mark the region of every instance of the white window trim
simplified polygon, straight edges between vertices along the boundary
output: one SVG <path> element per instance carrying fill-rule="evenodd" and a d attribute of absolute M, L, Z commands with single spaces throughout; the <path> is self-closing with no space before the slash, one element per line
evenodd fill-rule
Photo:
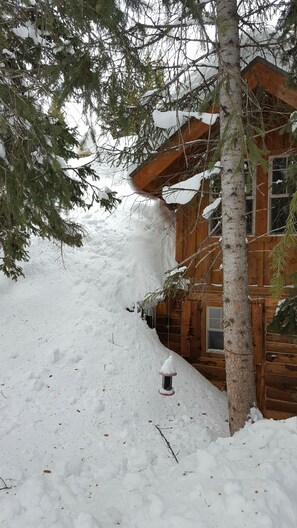
<path fill-rule="evenodd" d="M 207 306 L 206 309 L 206 352 L 209 353 L 224 354 L 224 349 L 213 349 L 209 348 L 208 341 L 209 343 L 209 331 L 218 332 L 224 333 L 223 328 L 222 330 L 214 329 L 209 326 L 210 316 L 210 310 L 213 309 L 220 309 L 222 312 L 222 307 L 220 306 Z"/>
<path fill-rule="evenodd" d="M 267 209 L 268 217 L 267 221 L 268 223 L 268 235 L 271 236 L 283 236 L 283 232 L 281 233 L 277 233 L 272 231 L 271 226 L 272 228 L 272 211 L 271 202 L 272 198 L 289 198 L 289 194 L 288 193 L 284 194 L 272 194 L 272 190 L 273 164 L 273 160 L 277 158 L 286 158 L 288 164 L 288 156 L 283 154 L 281 154 L 277 155 L 269 156 L 268 163 L 268 205 Z"/>

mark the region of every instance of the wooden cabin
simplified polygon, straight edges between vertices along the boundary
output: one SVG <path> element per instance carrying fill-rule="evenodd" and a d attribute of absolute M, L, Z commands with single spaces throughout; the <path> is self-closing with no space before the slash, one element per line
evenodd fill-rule
<path fill-rule="evenodd" d="M 286 72 L 260 58 L 256 58 L 241 72 L 247 88 L 244 100 L 246 126 L 252 131 L 257 146 L 263 150 L 265 162 L 251 169 L 247 160 L 246 194 L 249 274 L 255 370 L 259 406 L 265 417 L 284 418 L 297 414 L 297 336 L 285 336 L 267 333 L 267 324 L 275 314 L 276 302 L 271 296 L 271 251 L 279 241 L 282 235 L 289 204 L 289 190 L 284 175 L 289 155 L 297 149 L 297 144 L 292 142 L 287 126 L 290 116 L 297 108 L 297 92 L 286 85 Z M 215 178 L 204 180 L 201 189 L 187 205 L 174 205 L 176 217 L 176 260 L 187 265 L 187 276 L 190 280 L 191 287 L 176 298 L 159 303 L 156 314 L 156 329 L 163 344 L 185 358 L 200 372 L 219 388 L 225 389 L 225 371 L 223 346 L 222 299 L 223 274 L 221 260 L 219 210 L 207 220 L 201 214 L 219 193 L 219 182 Z M 197 119 L 192 119 L 170 138 L 154 157 L 135 170 L 131 175 L 138 190 L 161 198 L 164 186 L 173 185 L 204 170 L 217 143 L 219 135 L 219 123 L 210 126 Z M 297 270 L 297 249 L 288 254 L 287 273 Z M 259 129 L 260 123 L 265 130 L 264 138 Z M 288 283 L 286 292 L 291 291 Z"/>

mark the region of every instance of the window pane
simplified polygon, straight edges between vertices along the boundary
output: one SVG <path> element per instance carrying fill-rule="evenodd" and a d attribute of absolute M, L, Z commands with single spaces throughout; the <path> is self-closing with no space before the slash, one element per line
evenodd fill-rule
<path fill-rule="evenodd" d="M 218 319 L 210 318 L 209 324 L 209 328 L 212 329 L 220 330 L 222 327 L 222 323 L 221 319 Z"/>
<path fill-rule="evenodd" d="M 221 203 L 219 205 L 211 216 L 210 218 L 209 225 L 210 231 L 213 236 L 219 236 L 222 234 L 221 217 Z M 220 175 L 216 177 L 211 179 L 209 187 L 210 194 L 209 195 L 209 204 L 211 204 L 214 200 L 220 196 L 221 188 L 221 180 Z"/>
<path fill-rule="evenodd" d="M 284 230 L 289 211 L 289 207 L 290 199 L 287 197 L 280 198 L 271 198 L 271 230 L 275 233 L 282 233 Z"/>
<path fill-rule="evenodd" d="M 223 332 L 209 331 L 208 334 L 208 349 L 222 350 L 224 349 L 224 345 Z"/>
<path fill-rule="evenodd" d="M 249 235 L 253 233 L 253 200 L 248 198 L 247 200 L 246 198 L 246 223 L 247 235 Z"/>
<path fill-rule="evenodd" d="M 211 307 L 210 306 L 209 311 L 210 318 L 221 319 L 222 319 L 222 308 L 218 307 Z"/>
<path fill-rule="evenodd" d="M 210 231 L 212 234 L 212 236 L 219 236 L 222 234 L 222 230 L 221 217 L 222 213 L 221 204 L 219 204 L 215 211 L 212 215 L 210 219 Z"/>
<path fill-rule="evenodd" d="M 285 170 L 287 166 L 287 157 L 275 157 L 277 158 L 273 158 L 273 170 L 276 170 L 281 169 Z"/>
<path fill-rule="evenodd" d="M 272 194 L 287 194 L 287 188 L 285 172 L 286 172 L 288 157 L 279 157 L 277 158 L 273 158 L 272 163 Z"/>
<path fill-rule="evenodd" d="M 246 196 L 251 196 L 253 191 L 253 173 L 247 161 L 245 161 L 244 164 L 245 184 L 245 190 Z"/>
<path fill-rule="evenodd" d="M 246 203 L 247 219 L 247 234 L 249 235 L 253 233 L 253 179 L 254 179 L 253 175 L 254 173 L 250 167 L 248 162 L 246 161 L 244 162 L 245 184 Z M 209 223 L 210 233 L 215 236 L 222 236 L 222 228 L 221 219 L 222 213 L 221 204 L 220 204 L 210 218 Z M 210 205 L 220 194 L 221 190 L 221 180 L 219 176 L 210 180 L 210 192 L 209 201 Z"/>
<path fill-rule="evenodd" d="M 213 236 L 221 236 L 222 234 L 221 214 L 221 206 L 219 206 L 216 211 L 216 213 L 215 215 L 213 214 L 210 219 L 210 231 L 212 235 Z M 218 214 L 219 212 L 219 216 Z"/>
<path fill-rule="evenodd" d="M 209 315 L 208 328 L 210 329 L 223 330 L 223 315 L 222 308 L 209 308 L 209 310 L 208 317 Z"/>
<path fill-rule="evenodd" d="M 272 194 L 276 195 L 285 194 L 287 193 L 287 185 L 285 175 L 285 171 L 276 170 L 278 171 L 273 171 L 272 180 Z"/>

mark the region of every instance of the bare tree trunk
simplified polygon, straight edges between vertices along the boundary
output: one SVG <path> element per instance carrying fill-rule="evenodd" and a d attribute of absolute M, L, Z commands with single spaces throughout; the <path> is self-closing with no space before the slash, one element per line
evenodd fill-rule
<path fill-rule="evenodd" d="M 222 242 L 224 285 L 223 290 L 224 340 L 230 430 L 232 434 L 243 426 L 247 419 L 251 407 L 256 404 L 256 395 L 253 365 L 253 353 L 248 281 L 247 247 L 246 240 L 246 212 L 243 163 L 245 155 L 244 144 L 244 136 L 242 120 L 242 94 L 241 83 L 237 4 L 236 0 L 217 0 L 217 21 L 219 64 L 220 121 L 222 144 L 221 156 L 222 170 Z"/>

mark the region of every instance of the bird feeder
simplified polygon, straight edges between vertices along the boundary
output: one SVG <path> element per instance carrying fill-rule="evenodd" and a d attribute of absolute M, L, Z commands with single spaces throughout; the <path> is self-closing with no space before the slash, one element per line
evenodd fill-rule
<path fill-rule="evenodd" d="M 172 380 L 173 376 L 176 376 L 177 374 L 172 356 L 170 355 L 167 359 L 163 364 L 159 372 L 162 377 L 162 387 L 159 391 L 160 394 L 164 396 L 171 396 L 175 394 L 174 388 L 173 388 L 172 384 Z"/>

